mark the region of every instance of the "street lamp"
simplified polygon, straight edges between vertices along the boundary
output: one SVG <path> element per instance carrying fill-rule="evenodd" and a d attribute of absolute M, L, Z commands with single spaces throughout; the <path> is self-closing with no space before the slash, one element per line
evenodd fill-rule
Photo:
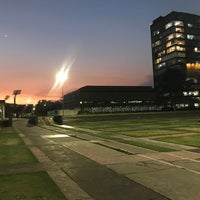
<path fill-rule="evenodd" d="M 21 92 L 21 90 L 15 90 L 13 91 L 14 99 L 14 105 L 16 105 L 16 96 L 20 94 Z"/>
<path fill-rule="evenodd" d="M 16 114 L 18 118 L 18 112 L 16 108 L 16 96 L 20 94 L 21 92 L 21 90 L 15 90 L 13 91 L 14 99 L 14 109 L 16 113 Z"/>

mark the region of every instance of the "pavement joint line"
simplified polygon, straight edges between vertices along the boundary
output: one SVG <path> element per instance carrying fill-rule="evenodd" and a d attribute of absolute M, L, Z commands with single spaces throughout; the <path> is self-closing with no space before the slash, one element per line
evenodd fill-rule
<path fill-rule="evenodd" d="M 169 143 L 161 141 L 153 140 L 151 138 L 145 137 L 137 138 L 125 135 L 117 134 L 112 136 L 115 137 L 127 140 L 131 140 L 141 142 L 145 142 L 149 144 L 154 144 L 159 146 L 162 145 L 166 145 L 167 148 L 176 148 L 174 149 L 179 150 L 186 149 L 184 150 L 194 149 L 195 147 L 188 146 L 184 145 L 178 144 Z M 93 133 L 94 135 L 94 136 L 99 133 L 105 133 L 101 131 L 96 131 L 89 129 L 80 128 L 72 126 L 64 125 L 62 125 L 52 124 L 53 127 L 58 127 L 60 129 L 69 130 L 67 129 L 72 129 L 76 131 L 84 131 L 86 135 L 88 133 Z M 172 136 L 170 135 L 165 135 L 165 137 Z M 69 127 L 71 128 L 68 128 Z M 180 137 L 180 134 L 179 135 Z"/>
<path fill-rule="evenodd" d="M 175 155 L 174 155 L 170 153 L 166 153 L 166 155 L 174 156 L 175 157 L 179 158 L 183 160 L 188 160 L 194 162 L 200 163 L 200 160 L 193 159 L 186 157 Z"/>
<path fill-rule="evenodd" d="M 44 170 L 37 170 L 40 171 L 46 171 L 50 177 L 55 183 L 61 191 L 65 197 L 69 200 L 93 200 L 93 198 L 85 191 L 69 176 L 59 167 L 59 164 L 55 163 L 55 166 L 53 166 L 49 167 L 48 164 L 53 164 L 54 162 L 46 155 L 43 152 L 38 146 L 30 146 L 28 141 L 31 141 L 31 139 L 24 135 L 22 134 L 21 136 L 21 130 L 16 127 L 14 127 L 17 132 L 21 138 L 30 150 L 38 160 L 39 161 L 38 165 L 40 164 L 44 164 L 43 168 L 42 169 Z M 61 184 L 60 180 L 62 176 L 62 182 Z M 64 180 L 65 182 L 66 180 L 67 184 L 63 183 Z M 69 189 L 70 191 L 72 193 L 69 193 Z M 22 137 L 21 137 L 22 135 L 24 136 Z M 24 171 L 20 172 L 23 173 L 23 172 Z"/>
<path fill-rule="evenodd" d="M 114 150 L 119 151 L 126 154 L 132 155 L 136 155 L 136 152 L 135 154 L 131 152 L 124 149 L 115 147 L 110 145 L 103 144 L 103 142 L 99 141 L 89 141 L 92 143 L 104 146 L 104 147 L 109 148 Z"/>
<path fill-rule="evenodd" d="M 174 167 L 181 169 L 183 169 L 190 172 L 200 175 L 200 171 L 193 170 L 186 167 L 181 166 L 176 164 L 173 164 L 169 162 L 153 158 L 152 157 L 140 154 L 138 154 L 138 156 L 146 158 L 152 160 L 159 162 L 163 164 L 164 164 Z"/>

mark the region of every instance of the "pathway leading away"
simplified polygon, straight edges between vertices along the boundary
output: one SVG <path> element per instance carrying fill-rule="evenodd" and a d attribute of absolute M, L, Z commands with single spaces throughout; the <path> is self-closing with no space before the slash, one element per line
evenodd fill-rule
<path fill-rule="evenodd" d="M 158 200 L 170 199 L 181 200 L 185 199 L 190 200 L 200 199 L 200 193 L 199 189 L 200 179 L 200 153 L 184 150 L 167 153 L 160 153 L 145 149 L 116 142 L 84 135 L 85 139 L 79 139 L 84 136 L 80 133 L 61 129 L 51 128 L 52 130 L 47 129 L 44 127 L 28 127 L 25 120 L 19 120 L 14 122 L 14 126 L 27 145 L 40 162 L 37 167 L 31 168 L 30 166 L 24 167 L 24 171 L 33 169 L 36 170 L 46 170 L 50 176 L 69 200 L 84 200 L 88 199 L 107 200 L 138 200 L 148 200 L 153 199 Z M 107 146 L 118 148 L 122 148 L 131 153 L 129 154 L 117 151 L 111 148 L 107 148 Z M 72 133 L 80 137 L 71 137 Z M 98 140 L 99 141 L 107 145 L 99 145 Z"/>

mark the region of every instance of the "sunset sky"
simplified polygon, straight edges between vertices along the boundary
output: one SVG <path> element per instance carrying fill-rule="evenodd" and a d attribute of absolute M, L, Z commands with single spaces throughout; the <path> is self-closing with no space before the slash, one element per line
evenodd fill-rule
<path fill-rule="evenodd" d="M 68 77 L 63 86 L 64 94 L 87 85 L 153 85 L 152 76 L 151 44 L 150 37 L 150 25 L 154 19 L 160 16 L 164 16 L 173 10 L 178 11 L 187 12 L 200 15 L 200 0 L 82 0 L 0 0 L 0 66 L 1 71 L 0 76 L 0 99 L 4 99 L 6 95 L 11 95 L 7 102 L 13 103 L 13 97 L 12 92 L 16 89 L 21 89 L 22 93 L 17 96 L 17 103 L 23 104 L 29 99 L 33 103 L 43 99 L 59 99 L 62 94 L 62 87 L 54 87 L 56 74 L 64 64 L 72 66 L 68 70 Z"/>

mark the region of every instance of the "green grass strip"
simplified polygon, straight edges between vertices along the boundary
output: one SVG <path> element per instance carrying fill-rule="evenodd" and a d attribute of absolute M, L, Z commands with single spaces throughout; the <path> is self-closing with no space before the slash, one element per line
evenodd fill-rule
<path fill-rule="evenodd" d="M 50 178 L 46 172 L 38 172 L 34 173 L 26 173 L 22 174 L 6 175 L 0 175 L 0 199 L 5 200 L 26 200 L 58 200 L 65 200 L 65 198 L 53 181 Z"/>
<path fill-rule="evenodd" d="M 200 135 L 193 135 L 191 136 L 187 136 L 173 137 L 157 138 L 153 140 L 155 140 L 162 141 L 170 143 L 180 144 L 183 145 L 196 147 L 200 148 Z"/>
<path fill-rule="evenodd" d="M 18 164 L 29 163 L 38 162 L 37 160 L 32 153 L 26 146 L 23 141 L 15 131 L 12 127 L 6 127 L 8 128 L 4 128 L 0 129 L 0 165 L 7 165 Z"/>

